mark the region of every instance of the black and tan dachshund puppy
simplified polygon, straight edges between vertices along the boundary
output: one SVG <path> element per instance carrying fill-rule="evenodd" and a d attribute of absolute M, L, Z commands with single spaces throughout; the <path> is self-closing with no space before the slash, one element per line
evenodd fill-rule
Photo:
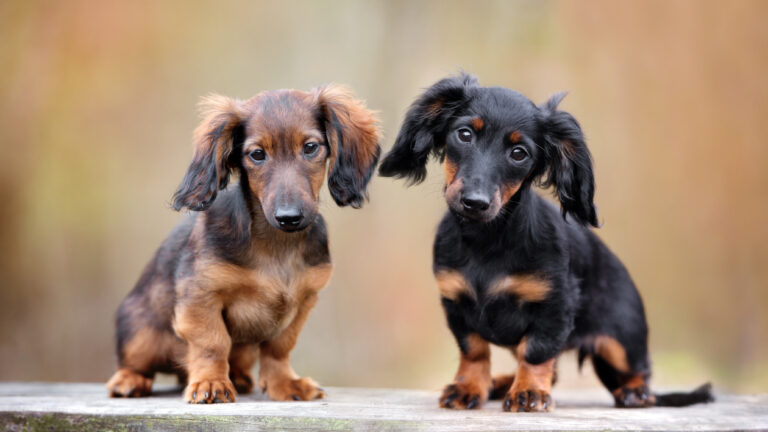
<path fill-rule="evenodd" d="M 431 154 L 442 161 L 445 173 L 445 196 L 449 209 L 439 226 L 434 245 L 434 271 L 448 324 L 458 343 L 462 358 L 454 382 L 445 388 L 439 405 L 460 410 L 480 407 L 487 398 L 504 398 L 503 408 L 508 411 L 551 411 L 554 406 L 550 393 L 555 377 L 555 362 L 561 351 L 578 348 L 580 363 L 589 355 L 599 378 L 612 394 L 618 407 L 686 405 L 711 400 L 708 384 L 691 393 L 656 395 L 648 390 L 650 371 L 647 347 L 647 325 L 642 301 L 624 265 L 588 227 L 598 225 L 591 158 L 580 127 L 572 115 L 556 108 L 563 96 L 558 94 L 539 108 L 520 93 L 505 88 L 480 86 L 475 78 L 464 74 L 438 81 L 412 104 L 393 147 L 380 165 L 380 174 L 422 182 L 426 175 L 426 162 Z M 508 348 L 518 360 L 517 374 L 491 379 L 489 343 Z M 558 209 L 532 190 L 532 184 L 553 185 L 562 208 Z"/>
<path fill-rule="evenodd" d="M 119 307 L 117 318 L 118 370 L 106 385 L 112 397 L 148 396 L 155 372 L 175 373 L 187 383 L 183 398 L 190 403 L 234 402 L 236 394 L 251 392 L 254 381 L 249 370 L 259 360 L 259 386 L 272 400 L 312 400 L 325 395 L 311 378 L 300 378 L 290 366 L 289 355 L 321 289 L 328 283 L 332 270 L 324 221 L 318 213 L 318 196 L 327 170 L 330 193 L 338 205 L 360 207 L 366 197 L 366 187 L 380 156 L 378 119 L 344 88 L 332 85 L 305 92 L 290 90 L 266 91 L 244 102 L 215 95 L 203 101 L 204 119 L 196 131 L 194 157 L 173 201 L 173 208 L 194 210 L 175 228 L 156 253 L 133 290 Z M 232 172 L 237 173 L 238 183 L 225 189 Z"/>

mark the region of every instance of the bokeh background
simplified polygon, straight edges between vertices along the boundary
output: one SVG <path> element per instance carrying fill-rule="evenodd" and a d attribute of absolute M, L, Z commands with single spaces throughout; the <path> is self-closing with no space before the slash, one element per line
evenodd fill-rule
<path fill-rule="evenodd" d="M 561 106 L 580 119 L 595 158 L 601 236 L 627 264 L 646 302 L 657 386 L 671 388 L 712 380 L 718 388 L 739 392 L 768 391 L 768 79 L 768 1 L 465 1 L 228 2 L 224 1 L 1 1 L 0 5 L 0 380 L 105 381 L 114 369 L 113 313 L 158 245 L 180 217 L 167 204 L 189 161 L 198 97 L 213 91 L 243 99 L 273 87 L 306 89 L 330 81 L 348 84 L 382 114 L 385 150 L 391 146 L 407 106 L 424 87 L 461 68 L 479 75 L 482 84 L 515 87 L 539 103 L 560 89 L 571 92 Z M 325 191 L 322 208 L 329 225 L 335 274 L 303 332 L 293 356 L 295 369 L 327 385 L 394 387 L 437 389 L 452 379 L 459 355 L 444 322 L 430 268 L 432 238 L 444 208 L 441 171 L 433 168 L 425 185 L 408 189 L 400 182 L 375 177 L 370 188 L 371 202 L 361 210 L 337 209 Z M 590 366 L 579 375 L 571 353 L 560 363 L 563 386 L 597 385 Z M 507 352 L 494 351 L 495 372 L 515 366 Z"/>

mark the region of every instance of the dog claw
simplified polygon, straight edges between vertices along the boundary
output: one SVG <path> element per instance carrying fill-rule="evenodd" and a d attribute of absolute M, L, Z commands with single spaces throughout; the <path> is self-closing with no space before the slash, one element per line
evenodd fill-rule
<path fill-rule="evenodd" d="M 479 398 L 478 396 L 474 396 L 469 402 L 466 407 L 468 409 L 473 409 L 479 406 Z"/>
<path fill-rule="evenodd" d="M 293 394 L 295 395 L 292 395 L 292 399 L 295 401 L 301 401 L 301 398 L 297 395 Z"/>

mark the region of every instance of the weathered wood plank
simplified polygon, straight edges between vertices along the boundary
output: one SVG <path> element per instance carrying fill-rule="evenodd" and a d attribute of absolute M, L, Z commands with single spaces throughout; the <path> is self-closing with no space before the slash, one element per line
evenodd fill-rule
<path fill-rule="evenodd" d="M 104 430 L 127 431 L 159 430 L 200 431 L 315 430 L 444 430 L 448 431 L 497 430 L 599 431 L 608 430 L 687 430 L 709 431 L 768 430 L 768 395 L 740 396 L 719 395 L 716 403 L 685 408 L 657 408 L 638 410 L 623 410 L 612 408 L 610 397 L 603 391 L 555 390 L 554 395 L 558 404 L 556 412 L 545 414 L 502 413 L 500 402 L 490 402 L 480 411 L 454 411 L 436 408 L 437 392 L 406 390 L 327 388 L 328 398 L 322 401 L 308 402 L 272 402 L 259 395 L 241 396 L 237 404 L 201 405 L 186 405 L 176 391 L 168 389 L 148 398 L 136 399 L 108 399 L 101 384 L 2 383 L 0 387 L 0 428 L 7 430 Z"/>

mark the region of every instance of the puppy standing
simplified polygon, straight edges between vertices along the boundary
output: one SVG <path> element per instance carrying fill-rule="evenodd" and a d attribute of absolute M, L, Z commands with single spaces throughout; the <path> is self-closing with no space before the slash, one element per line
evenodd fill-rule
<path fill-rule="evenodd" d="M 439 403 L 445 408 L 479 408 L 489 396 L 503 398 L 506 411 L 550 411 L 554 405 L 549 392 L 555 379 L 555 360 L 562 350 L 578 348 L 580 361 L 590 355 L 600 381 L 613 393 L 617 407 L 682 406 L 712 399 L 707 385 L 690 394 L 653 395 L 647 387 L 650 371 L 647 349 L 647 327 L 642 301 L 625 267 L 586 225 L 597 226 L 591 158 L 578 123 L 569 113 L 557 109 L 561 94 L 539 108 L 521 94 L 508 89 L 480 86 L 474 77 L 463 75 L 439 81 L 412 104 L 393 148 L 384 159 L 379 172 L 384 176 L 406 177 L 418 184 L 426 177 L 426 162 L 431 153 L 443 162 L 445 173 L 445 197 L 449 208 L 438 229 L 434 245 L 434 270 L 449 326 L 461 350 L 461 362 L 454 382 L 446 387 Z M 489 342 L 509 349 L 518 361 L 517 374 L 491 380 Z M 558 209 L 533 192 L 530 185 L 543 180 L 543 185 L 553 185 L 563 209 Z"/>
<path fill-rule="evenodd" d="M 287 90 L 265 92 L 242 102 L 215 95 L 203 100 L 204 120 L 195 132 L 195 156 L 174 198 L 173 208 L 194 210 L 170 233 L 117 313 L 117 349 L 119 369 L 107 384 L 111 395 L 129 397 L 149 395 L 155 372 L 174 373 L 187 382 L 183 398 L 190 403 L 233 402 L 237 393 L 251 392 L 254 383 L 249 370 L 260 360 L 259 385 L 273 400 L 309 400 L 325 396 L 311 378 L 299 378 L 289 364 L 289 354 L 320 290 L 326 285 L 332 273 L 325 224 L 318 212 L 318 197 L 327 166 L 329 191 L 338 205 L 359 208 L 366 197 L 366 187 L 380 155 L 377 118 L 344 88 L 332 85 L 306 92 Z M 238 174 L 239 183 L 223 191 L 233 171 Z"/>

